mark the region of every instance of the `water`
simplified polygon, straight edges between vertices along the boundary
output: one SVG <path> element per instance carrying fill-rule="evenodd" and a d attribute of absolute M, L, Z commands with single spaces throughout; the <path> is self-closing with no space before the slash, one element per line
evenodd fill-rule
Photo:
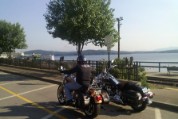
<path fill-rule="evenodd" d="M 143 62 L 178 62 L 178 53 L 134 53 L 130 54 L 121 54 L 120 57 L 121 59 L 125 57 L 129 58 L 132 57 L 133 57 L 134 61 Z M 98 61 L 103 60 L 108 60 L 108 55 L 86 55 L 84 56 L 88 59 L 86 60 L 96 60 Z M 148 67 L 144 69 L 148 72 L 157 72 L 160 70 L 157 68 L 149 67 L 148 69 Z M 178 63 L 161 63 L 161 66 L 167 67 L 168 66 L 178 66 Z M 141 66 L 159 66 L 159 64 L 157 63 L 141 63 Z M 77 58 L 77 56 L 64 56 L 64 60 L 76 60 Z M 110 58 L 112 60 L 118 57 L 116 56 L 118 55 L 111 55 Z M 161 72 L 167 72 L 167 68 L 161 68 Z M 55 59 L 55 60 L 59 60 L 60 58 L 60 56 L 56 56 Z"/>
<path fill-rule="evenodd" d="M 126 57 L 128 58 L 133 57 L 134 59 L 134 61 L 138 61 L 153 62 L 178 62 L 178 53 L 134 53 L 132 54 L 121 54 L 120 57 L 122 58 Z M 88 60 L 108 60 L 108 55 L 85 55 L 85 56 L 87 59 Z M 77 58 L 77 56 L 64 56 L 64 60 L 76 60 Z M 117 59 L 117 55 L 110 55 L 111 60 L 115 59 L 116 57 Z M 59 60 L 60 58 L 60 56 L 55 56 L 55 60 Z"/>

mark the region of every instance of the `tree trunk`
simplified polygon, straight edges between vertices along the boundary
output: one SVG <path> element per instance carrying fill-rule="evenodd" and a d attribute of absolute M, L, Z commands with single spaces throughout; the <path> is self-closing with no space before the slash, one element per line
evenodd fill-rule
<path fill-rule="evenodd" d="M 7 52 L 8 59 L 12 59 L 11 52 Z"/>
<path fill-rule="evenodd" d="M 82 43 L 78 43 L 77 46 L 77 52 L 78 56 L 82 54 L 82 52 L 84 44 Z"/>

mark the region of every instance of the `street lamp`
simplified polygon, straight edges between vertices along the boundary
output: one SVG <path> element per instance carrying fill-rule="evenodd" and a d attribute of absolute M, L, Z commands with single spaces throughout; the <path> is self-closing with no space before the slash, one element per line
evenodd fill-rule
<path fill-rule="evenodd" d="M 117 18 L 118 24 L 118 57 L 120 60 L 120 38 L 121 40 L 120 35 L 120 24 L 121 26 L 120 21 L 123 20 L 123 17 L 119 17 L 121 18 Z"/>

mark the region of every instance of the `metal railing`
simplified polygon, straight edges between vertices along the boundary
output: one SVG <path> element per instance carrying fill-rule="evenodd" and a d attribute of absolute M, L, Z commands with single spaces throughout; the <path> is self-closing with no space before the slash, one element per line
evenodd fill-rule
<path fill-rule="evenodd" d="M 178 62 L 142 62 L 144 61 L 140 62 L 139 60 L 138 65 L 139 67 L 148 68 L 152 68 L 157 69 L 158 72 L 165 71 L 167 71 L 167 67 L 174 67 L 172 66 L 178 67 Z"/>
<path fill-rule="evenodd" d="M 49 60 L 33 59 L 34 60 L 22 59 L 5 59 L 1 58 L 0 60 L 0 64 L 10 65 L 17 66 L 33 68 L 46 69 L 53 70 L 57 70 L 60 65 L 64 65 L 66 68 L 70 68 L 73 67 L 76 63 L 76 61 L 72 60 L 63 60 L 65 61 L 55 60 L 56 61 Z M 126 79 L 130 80 L 130 79 L 134 80 L 138 80 L 138 64 L 139 63 L 135 62 L 131 65 L 127 66 L 118 66 L 119 72 L 119 78 Z M 87 63 L 88 64 L 92 67 L 93 71 L 93 74 L 96 75 L 100 73 L 103 69 L 104 67 L 108 67 L 109 62 L 105 61 L 98 61 L 88 60 Z"/>

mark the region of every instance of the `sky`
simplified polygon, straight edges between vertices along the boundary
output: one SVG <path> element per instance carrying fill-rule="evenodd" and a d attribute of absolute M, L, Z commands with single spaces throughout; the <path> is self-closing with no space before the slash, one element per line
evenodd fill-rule
<path fill-rule="evenodd" d="M 115 9 L 114 14 L 115 18 L 123 17 L 123 20 L 121 21 L 120 34 L 121 38 L 120 43 L 120 51 L 147 51 L 160 50 L 170 48 L 178 48 L 178 0 L 111 0 L 111 4 L 110 7 Z M 0 0 L 0 20 L 5 20 L 12 23 L 20 23 L 23 28 L 26 35 L 26 40 L 28 47 L 26 50 L 20 50 L 23 51 L 41 49 L 41 50 L 60 51 L 76 51 L 76 46 L 71 45 L 66 41 L 64 41 L 59 38 L 54 38 L 47 32 L 45 19 L 43 15 L 47 12 L 47 5 L 50 0 Z M 91 49 L 95 49 L 97 50 L 102 49 L 106 50 L 108 48 L 104 47 L 102 48 L 97 46 L 97 47 L 92 44 L 88 44 L 87 46 L 84 46 L 84 50 Z M 117 51 L 117 42 L 112 49 Z M 115 25 L 117 31 L 117 21 Z"/>

